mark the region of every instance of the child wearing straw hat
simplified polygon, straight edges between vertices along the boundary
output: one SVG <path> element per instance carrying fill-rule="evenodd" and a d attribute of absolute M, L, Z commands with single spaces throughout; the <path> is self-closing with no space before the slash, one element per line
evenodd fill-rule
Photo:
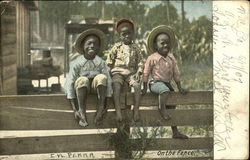
<path fill-rule="evenodd" d="M 65 87 L 65 91 L 67 96 L 74 111 L 75 118 L 78 119 L 79 117 L 79 125 L 85 127 L 88 125 L 86 114 L 86 103 L 87 97 L 89 93 L 97 93 L 98 100 L 97 105 L 98 108 L 94 122 L 97 124 L 101 121 L 104 111 L 104 106 L 106 97 L 112 97 L 112 81 L 108 69 L 106 62 L 100 57 L 104 48 L 105 44 L 105 35 L 102 31 L 95 29 L 88 29 L 80 34 L 77 39 L 75 45 L 75 49 L 80 55 L 76 58 L 70 63 L 70 68 L 69 73 L 66 79 Z"/>
<path fill-rule="evenodd" d="M 147 59 L 144 67 L 143 76 L 142 80 L 144 85 L 143 93 L 147 92 L 147 82 L 149 82 L 149 88 L 151 92 L 159 95 L 159 110 L 162 117 L 166 120 L 170 120 L 171 116 L 167 114 L 167 109 L 175 109 L 175 106 L 166 106 L 167 96 L 169 91 L 174 91 L 174 90 L 170 83 L 173 78 L 176 83 L 179 91 L 184 94 L 188 91 L 182 87 L 180 81 L 180 73 L 177 64 L 176 60 L 173 54 L 170 52 L 174 45 L 175 41 L 174 33 L 170 27 L 162 25 L 153 29 L 150 33 L 148 39 L 148 49 L 151 55 Z M 184 139 L 188 138 L 186 135 L 182 134 L 178 131 L 177 126 L 171 126 L 173 134 L 173 138 L 177 138 Z M 153 78 L 149 81 L 149 75 Z"/>
<path fill-rule="evenodd" d="M 127 19 L 122 19 L 117 22 L 116 26 L 116 30 L 118 33 L 121 41 L 115 44 L 112 48 L 110 53 L 107 58 L 107 63 L 111 70 L 112 79 L 114 94 L 113 99 L 114 97 L 114 103 L 116 111 L 116 117 L 117 121 L 122 121 L 121 108 L 120 103 L 120 99 L 121 89 L 124 83 L 128 83 L 134 90 L 135 100 L 133 113 L 133 117 L 134 121 L 139 121 L 139 108 L 141 89 L 141 83 L 140 83 L 143 67 L 142 56 L 141 51 L 137 44 L 135 44 L 133 40 L 135 28 L 134 30 L 134 24 L 131 20 Z"/>

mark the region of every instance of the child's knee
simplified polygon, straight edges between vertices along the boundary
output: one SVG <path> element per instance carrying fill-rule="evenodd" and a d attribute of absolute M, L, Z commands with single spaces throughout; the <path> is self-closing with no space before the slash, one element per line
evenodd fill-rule
<path fill-rule="evenodd" d="M 83 87 L 89 87 L 89 79 L 86 77 L 82 76 L 80 77 L 76 80 L 74 84 L 74 88 L 77 89 Z"/>
<path fill-rule="evenodd" d="M 100 85 L 107 86 L 107 76 L 103 74 L 99 74 L 94 78 L 93 83 L 95 87 L 96 87 Z"/>

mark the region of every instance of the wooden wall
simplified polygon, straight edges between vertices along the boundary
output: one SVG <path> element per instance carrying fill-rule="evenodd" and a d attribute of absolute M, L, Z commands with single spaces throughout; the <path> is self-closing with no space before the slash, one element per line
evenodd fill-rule
<path fill-rule="evenodd" d="M 17 89 L 16 80 L 17 82 L 17 77 L 16 52 L 16 9 L 15 4 L 16 3 L 12 2 L 7 5 L 3 7 L 4 11 L 2 15 L 1 16 L 1 38 L 0 49 L 1 47 L 0 54 L 0 68 L 1 80 L 0 84 L 1 94 L 16 94 Z"/>
<path fill-rule="evenodd" d="M 15 94 L 17 93 L 17 69 L 18 67 L 22 68 L 30 64 L 30 17 L 30 10 L 37 10 L 37 2 L 29 2 L 11 1 L 5 5 L 1 5 L 1 9 L 2 13 L 0 22 L 0 95 L 4 95 Z"/>
<path fill-rule="evenodd" d="M 30 14 L 28 9 L 27 8 L 24 3 L 18 2 L 16 4 L 16 9 L 17 15 L 16 13 L 17 18 L 17 22 L 16 20 L 17 26 L 18 26 L 16 32 L 17 30 L 17 67 L 23 68 L 24 67 L 30 64 L 30 37 L 29 35 L 30 31 L 29 18 Z"/>

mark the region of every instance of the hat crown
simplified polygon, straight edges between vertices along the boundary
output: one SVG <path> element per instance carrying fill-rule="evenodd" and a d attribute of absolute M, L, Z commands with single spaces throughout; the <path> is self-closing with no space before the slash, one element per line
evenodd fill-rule
<path fill-rule="evenodd" d="M 103 55 L 103 51 L 106 44 L 105 45 L 106 41 L 106 37 L 105 35 L 101 30 L 93 28 L 94 29 L 89 29 L 84 31 L 80 34 L 76 40 L 75 45 L 75 49 L 78 53 L 83 54 L 84 54 L 82 43 L 85 39 L 86 37 L 90 35 L 94 35 L 98 37 L 100 40 L 100 47 L 99 51 L 97 55 L 101 56 Z"/>
<path fill-rule="evenodd" d="M 150 32 L 148 36 L 147 45 L 148 53 L 151 54 L 155 52 L 156 52 L 156 50 L 154 46 L 154 43 L 156 36 L 160 34 L 161 33 L 165 33 L 169 36 L 170 40 L 170 49 L 172 49 L 174 47 L 175 43 L 175 36 L 173 30 L 170 26 L 162 25 L 160 25 L 152 29 L 152 31 Z"/>

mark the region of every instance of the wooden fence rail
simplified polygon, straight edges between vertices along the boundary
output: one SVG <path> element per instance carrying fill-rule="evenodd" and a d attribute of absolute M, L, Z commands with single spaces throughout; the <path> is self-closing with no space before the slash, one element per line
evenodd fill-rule
<path fill-rule="evenodd" d="M 65 95 L 28 95 L 22 96 L 0 96 L 0 130 L 52 130 L 75 129 L 82 129 L 74 119 L 72 110 L 68 101 L 66 100 Z M 74 152 L 95 151 L 107 151 L 114 150 L 114 147 L 109 146 L 107 138 L 112 132 L 107 134 L 68 135 L 58 136 L 30 137 L 6 138 L 0 139 L 0 155 L 30 154 L 45 153 Z M 180 126 L 190 126 L 213 125 L 213 109 L 178 109 L 174 110 L 170 109 L 169 113 L 172 117 L 170 121 L 165 121 L 160 118 L 159 111 L 149 108 L 145 110 L 140 110 L 141 120 L 146 121 L 148 126 L 171 126 L 175 125 Z M 196 137 L 184 140 L 168 138 L 155 139 L 156 146 L 148 148 L 148 150 L 172 150 L 183 149 L 187 150 L 196 149 L 213 149 L 213 138 Z M 168 105 L 182 105 L 205 104 L 213 104 L 213 95 L 211 91 L 193 91 L 185 95 L 175 92 L 171 92 L 168 98 Z M 108 111 L 102 124 L 97 126 L 93 124 L 96 106 L 95 107 L 96 97 L 94 96 L 89 96 L 87 103 L 88 108 L 87 117 L 89 122 L 89 126 L 83 129 L 92 129 L 115 128 L 117 127 L 114 110 Z M 157 96 L 149 93 L 144 95 L 141 101 L 141 106 L 158 106 L 158 101 Z M 121 100 L 124 106 L 133 105 L 133 97 L 132 93 L 127 93 Z M 132 111 L 127 109 L 129 119 L 132 119 Z M 111 109 L 114 107 L 111 101 L 108 105 Z M 129 127 L 133 127 L 134 123 L 131 123 Z M 131 139 L 131 141 L 138 141 L 138 139 Z M 204 157 L 196 159 L 205 159 Z"/>

